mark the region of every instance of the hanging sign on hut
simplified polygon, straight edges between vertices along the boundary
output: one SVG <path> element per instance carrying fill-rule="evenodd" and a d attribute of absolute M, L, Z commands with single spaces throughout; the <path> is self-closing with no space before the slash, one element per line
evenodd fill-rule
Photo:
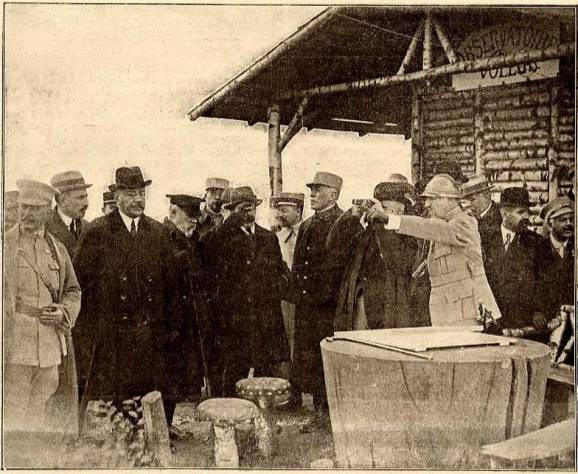
<path fill-rule="evenodd" d="M 460 46 L 456 52 L 458 61 L 468 61 L 501 56 L 506 56 L 525 51 L 542 50 L 559 45 L 559 31 L 556 25 L 538 22 L 528 22 L 517 24 L 500 24 L 471 33 Z M 527 81 L 555 77 L 559 71 L 559 59 L 494 68 L 477 72 L 456 74 L 451 78 L 454 89 L 461 90 Z"/>

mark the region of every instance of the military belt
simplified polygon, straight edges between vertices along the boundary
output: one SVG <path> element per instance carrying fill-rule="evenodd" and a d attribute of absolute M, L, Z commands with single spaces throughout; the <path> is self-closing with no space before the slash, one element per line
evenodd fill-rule
<path fill-rule="evenodd" d="M 40 317 L 44 309 L 35 307 L 22 303 L 21 301 L 17 300 L 15 309 L 18 313 L 26 315 L 31 317 L 38 318 Z"/>

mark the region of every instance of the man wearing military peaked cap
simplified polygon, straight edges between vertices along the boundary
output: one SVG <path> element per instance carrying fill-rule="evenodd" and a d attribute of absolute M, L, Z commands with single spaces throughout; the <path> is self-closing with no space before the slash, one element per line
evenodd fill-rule
<path fill-rule="evenodd" d="M 19 205 L 18 200 L 18 191 L 7 191 L 4 195 L 4 230 L 7 230 L 11 228 L 17 223 L 18 217 L 18 209 Z"/>
<path fill-rule="evenodd" d="M 231 189 L 229 202 L 224 206 L 232 213 L 212 234 L 206 245 L 204 254 L 210 281 L 212 312 L 217 329 L 216 342 L 219 357 L 213 365 L 216 380 L 221 383 L 215 387 L 216 393 L 222 396 L 235 396 L 235 383 L 248 375 L 252 368 L 256 376 L 276 376 L 289 360 L 289 353 L 285 336 L 281 308 L 281 283 L 287 271 L 282 259 L 278 241 L 275 234 L 255 223 L 256 209 L 262 202 L 248 185 Z"/>
<path fill-rule="evenodd" d="M 485 256 L 488 251 L 487 247 L 492 238 L 499 230 L 502 218 L 500 213 L 499 206 L 491 198 L 492 192 L 494 188 L 493 184 L 489 183 L 484 175 L 480 174 L 471 177 L 466 183 L 462 184 L 462 197 L 469 201 L 472 212 L 478 221 L 478 229 L 480 234 L 484 259 L 485 263 Z"/>
<path fill-rule="evenodd" d="M 65 431 L 71 434 L 78 433 L 78 420 L 75 415 L 78 397 L 70 330 L 74 325 L 80 308 L 81 292 L 68 254 L 64 245 L 54 238 L 45 226 L 50 217 L 52 199 L 58 191 L 45 183 L 26 179 L 17 181 L 19 192 L 19 223 L 5 233 L 4 342 L 4 427 L 9 431 Z"/>
<path fill-rule="evenodd" d="M 448 174 L 438 174 L 429 181 L 422 194 L 426 199 L 425 205 L 430 217 L 408 216 L 389 213 L 375 206 L 367 211 L 366 216 L 369 222 L 383 222 L 386 230 L 392 230 L 402 234 L 426 240 L 432 241 L 427 260 L 427 266 L 431 283 L 431 291 L 429 303 L 432 326 L 465 325 L 477 324 L 478 306 L 481 299 L 496 319 L 500 317 L 500 312 L 488 283 L 484 269 L 480 239 L 475 218 L 463 211 L 459 202 L 461 196 L 459 184 Z"/>
<path fill-rule="evenodd" d="M 336 189 L 339 192 L 341 189 L 343 181 L 341 177 L 333 173 L 325 172 L 320 171 L 316 173 L 312 182 L 307 183 L 307 187 L 311 188 L 317 186 L 324 186 Z"/>
<path fill-rule="evenodd" d="M 174 389 L 168 377 L 169 369 L 168 357 L 177 342 L 185 315 L 178 281 L 177 266 L 169 237 L 163 225 L 145 214 L 146 200 L 145 188 L 151 184 L 151 179 L 145 179 L 140 167 L 119 167 L 115 173 L 115 193 L 117 209 L 107 215 L 95 219 L 88 228 L 80 242 L 74 264 L 83 295 L 91 304 L 83 305 L 74 336 L 82 349 L 78 364 L 85 400 L 108 400 L 119 401 L 156 390 L 161 392 L 169 427 L 174 410 Z"/>
<path fill-rule="evenodd" d="M 51 184 L 59 193 L 55 196 L 56 204 L 53 210 L 51 218 L 47 225 L 48 230 L 59 240 L 64 244 L 71 258 L 73 259 L 79 242 L 88 223 L 84 218 L 88 205 L 88 195 L 86 190 L 93 185 L 86 183 L 81 173 L 73 170 L 55 174 L 51 179 Z"/>
<path fill-rule="evenodd" d="M 103 206 L 102 211 L 104 215 L 106 215 L 110 213 L 116 209 L 116 202 L 113 191 L 107 191 L 103 193 Z"/>
<path fill-rule="evenodd" d="M 199 218 L 199 223 L 197 231 L 202 239 L 205 239 L 212 230 L 222 224 L 224 217 L 222 210 L 222 206 L 226 202 L 223 197 L 226 189 L 229 188 L 229 181 L 223 178 L 215 177 L 206 178 L 205 187 L 205 201 L 201 206 L 201 214 Z"/>

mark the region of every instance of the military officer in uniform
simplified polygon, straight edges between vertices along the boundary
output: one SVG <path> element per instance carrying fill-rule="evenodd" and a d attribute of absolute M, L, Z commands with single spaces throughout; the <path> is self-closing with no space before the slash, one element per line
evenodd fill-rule
<path fill-rule="evenodd" d="M 277 212 L 277 218 L 282 228 L 276 233 L 279 243 L 283 259 L 290 271 L 293 263 L 294 253 L 297 237 L 302 221 L 302 217 L 304 202 L 304 193 L 295 193 L 283 192 L 271 198 L 273 205 Z M 293 359 L 294 345 L 294 323 L 295 305 L 285 300 L 281 302 L 286 333 L 289 344 L 291 359 Z"/>
<path fill-rule="evenodd" d="M 64 246 L 45 229 L 50 216 L 52 200 L 57 191 L 46 184 L 31 180 L 19 180 L 19 224 L 8 231 L 5 236 L 4 331 L 4 425 L 7 430 L 32 431 L 52 431 L 58 428 L 48 424 L 49 401 L 59 390 L 69 393 L 68 403 L 63 412 L 55 413 L 60 428 L 77 430 L 77 419 L 69 420 L 76 412 L 75 381 L 68 378 L 71 374 L 67 372 L 61 381 L 59 373 L 60 364 L 66 363 L 71 347 L 67 346 L 66 334 L 74 324 L 80 308 L 81 293 L 70 258 Z"/>
<path fill-rule="evenodd" d="M 51 218 L 47 225 L 48 231 L 64 244 L 71 258 L 73 259 L 80 239 L 88 223 L 87 221 L 83 219 L 88 207 L 88 195 L 86 189 L 92 186 L 91 184 L 86 184 L 81 174 L 77 171 L 68 171 L 54 175 L 51 179 L 51 185 L 60 192 L 55 198 L 56 204 L 52 213 Z"/>
<path fill-rule="evenodd" d="M 4 195 L 4 231 L 8 230 L 17 224 L 18 218 L 18 209 L 19 205 L 18 200 L 18 191 L 7 191 Z"/>
<path fill-rule="evenodd" d="M 427 260 L 427 265 L 431 283 L 431 290 L 429 306 L 432 326 L 477 325 L 478 306 L 481 301 L 492 314 L 495 319 L 500 319 L 501 315 L 487 280 L 483 265 L 480 238 L 475 218 L 463 211 L 459 201 L 461 197 L 459 186 L 451 176 L 444 174 L 435 175 L 426 186 L 421 196 L 426 197 L 425 205 L 430 217 L 426 218 L 415 216 L 399 216 L 386 213 L 377 204 L 365 214 L 369 222 L 383 222 L 386 229 L 432 242 Z"/>
<path fill-rule="evenodd" d="M 82 352 L 79 356 L 79 376 L 84 386 L 84 400 L 101 400 L 118 402 L 156 390 L 161 392 L 165 406 L 165 415 L 170 422 L 174 411 L 173 394 L 168 379 L 167 357 L 179 341 L 178 333 L 184 314 L 181 294 L 175 270 L 177 266 L 169 237 L 162 224 L 145 215 L 146 189 L 152 180 L 145 180 L 139 167 L 118 167 L 115 182 L 115 197 L 118 208 L 108 215 L 95 219 L 82 237 L 74 263 L 80 285 L 91 304 L 83 306 L 78 319 L 75 344 Z"/>
<path fill-rule="evenodd" d="M 114 193 L 111 191 L 107 191 L 103 193 L 103 204 L 102 211 L 103 215 L 107 215 L 109 214 L 116 209 L 116 202 L 114 197 Z"/>
<path fill-rule="evenodd" d="M 311 207 L 316 213 L 302 223 L 298 233 L 290 281 L 290 297 L 296 306 L 295 317 L 293 379 L 302 393 L 312 393 L 316 412 L 314 423 L 304 426 L 303 431 L 328 427 L 328 409 L 320 344 L 325 337 L 333 335 L 335 314 L 340 281 L 346 264 L 346 258 L 342 257 L 338 249 L 329 249 L 326 245 L 327 238 L 335 222 L 344 212 L 336 205 L 342 186 L 342 178 L 334 174 L 326 172 L 317 172 L 312 182 L 306 184 L 310 189 Z"/>
<path fill-rule="evenodd" d="M 214 228 L 222 224 L 224 217 L 222 212 L 223 198 L 223 193 L 229 186 L 229 181 L 222 178 L 207 178 L 205 185 L 205 201 L 201 207 L 201 214 L 198 220 L 198 225 L 197 230 L 201 239 Z"/>

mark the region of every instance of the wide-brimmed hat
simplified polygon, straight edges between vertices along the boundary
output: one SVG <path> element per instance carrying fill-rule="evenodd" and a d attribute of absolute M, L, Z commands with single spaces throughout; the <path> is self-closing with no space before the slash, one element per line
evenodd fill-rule
<path fill-rule="evenodd" d="M 481 174 L 473 176 L 466 182 L 462 186 L 462 196 L 465 198 L 484 191 L 491 191 L 495 188 L 491 183 L 487 181 L 485 175 Z"/>
<path fill-rule="evenodd" d="M 271 196 L 271 202 L 274 207 L 286 205 L 291 206 L 303 207 L 304 205 L 305 195 L 302 193 L 297 193 L 283 192 L 278 194 Z"/>
<path fill-rule="evenodd" d="M 207 178 L 205 184 L 205 190 L 212 189 L 227 189 L 229 186 L 229 181 L 223 178 L 213 177 L 211 178 Z"/>
<path fill-rule="evenodd" d="M 21 179 L 16 182 L 19 189 L 18 202 L 27 205 L 36 206 L 51 205 L 53 197 L 58 194 L 58 190 L 47 184 L 38 181 L 27 179 Z"/>
<path fill-rule="evenodd" d="M 182 209 L 190 217 L 197 217 L 201 214 L 200 207 L 201 203 L 206 199 L 198 197 L 189 195 L 181 194 L 168 194 L 166 195 L 170 200 L 170 204 L 175 205 Z"/>
<path fill-rule="evenodd" d="M 540 213 L 540 218 L 546 222 L 550 219 L 554 218 L 559 217 L 566 214 L 574 214 L 575 203 L 570 198 L 566 196 L 562 196 L 555 199 L 550 202 L 543 207 Z"/>
<path fill-rule="evenodd" d="M 83 189 L 87 189 L 93 185 L 85 183 L 84 179 L 81 173 L 73 170 L 74 171 L 67 171 L 60 173 L 54 175 L 51 179 L 51 186 L 56 189 L 61 193 L 69 191 Z"/>
<path fill-rule="evenodd" d="M 530 202 L 529 193 L 527 189 L 519 187 L 509 187 L 502 190 L 500 197 L 500 206 L 505 206 L 520 207 L 529 208 L 531 204 Z"/>
<path fill-rule="evenodd" d="M 391 200 L 403 203 L 407 205 L 413 204 L 410 198 L 414 192 L 414 188 L 408 181 L 406 177 L 398 173 L 394 173 L 389 176 L 387 180 L 378 184 L 374 189 L 374 198 L 380 201 Z"/>
<path fill-rule="evenodd" d="M 327 172 L 323 172 L 321 171 L 316 173 L 314 178 L 312 182 L 306 184 L 307 187 L 318 186 L 318 185 L 330 187 L 340 191 L 342 186 L 343 180 L 340 176 Z"/>
<path fill-rule="evenodd" d="M 243 186 L 234 188 L 230 191 L 230 196 L 229 201 L 222 206 L 226 209 L 231 210 L 239 204 L 245 202 L 254 203 L 256 207 L 261 204 L 262 200 L 257 198 L 253 191 L 251 187 L 247 186 Z"/>
<path fill-rule="evenodd" d="M 112 190 L 127 188 L 132 189 L 142 188 L 148 186 L 152 183 L 152 180 L 144 180 L 143 174 L 138 166 L 132 167 L 121 167 L 116 170 L 115 175 L 115 182 Z"/>

